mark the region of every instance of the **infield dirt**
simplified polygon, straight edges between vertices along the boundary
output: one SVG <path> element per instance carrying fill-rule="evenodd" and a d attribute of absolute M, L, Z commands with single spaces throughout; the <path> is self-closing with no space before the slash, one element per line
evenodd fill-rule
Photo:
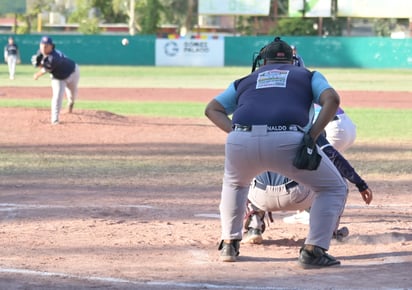
<path fill-rule="evenodd" d="M 307 225 L 286 225 L 281 219 L 292 212 L 273 213 L 275 220 L 265 231 L 263 245 L 241 245 L 239 261 L 235 263 L 220 263 L 217 247 L 220 233 L 219 211 L 220 189 L 223 170 L 225 134 L 212 125 L 206 118 L 155 118 L 120 116 L 109 112 L 76 110 L 71 114 L 63 113 L 60 126 L 49 125 L 50 113 L 47 109 L 0 108 L 0 152 L 1 156 L 0 207 L 0 289 L 412 289 L 412 173 L 412 144 L 379 144 L 357 143 L 344 154 L 375 192 L 371 206 L 364 205 L 355 187 L 351 185 L 346 209 L 340 225 L 349 227 L 350 236 L 342 242 L 333 242 L 329 252 L 341 260 L 342 266 L 330 269 L 304 270 L 297 265 L 297 255 L 307 232 Z M 104 90 L 81 89 L 81 99 L 120 100 L 174 100 L 207 102 L 219 91 L 213 90 L 156 89 Z M 411 93 L 341 92 L 343 107 L 412 107 Z M 2 98 L 49 98 L 49 88 L 34 89 L 0 88 Z M 405 166 L 405 172 L 389 171 L 390 167 Z"/>

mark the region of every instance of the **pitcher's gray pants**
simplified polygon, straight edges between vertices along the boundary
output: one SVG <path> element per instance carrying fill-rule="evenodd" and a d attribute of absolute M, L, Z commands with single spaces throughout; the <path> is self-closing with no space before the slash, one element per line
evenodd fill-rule
<path fill-rule="evenodd" d="M 59 116 L 62 105 L 63 98 L 65 93 L 69 104 L 72 104 L 76 100 L 78 92 L 78 85 L 80 77 L 79 66 L 76 63 L 75 71 L 67 78 L 63 80 L 52 78 L 51 85 L 53 94 L 52 98 L 51 111 L 51 122 L 59 121 Z"/>

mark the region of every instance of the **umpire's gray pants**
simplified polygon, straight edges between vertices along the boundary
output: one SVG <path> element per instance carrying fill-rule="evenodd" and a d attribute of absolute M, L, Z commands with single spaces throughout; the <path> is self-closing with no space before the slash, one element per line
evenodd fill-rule
<path fill-rule="evenodd" d="M 325 249 L 329 249 L 330 241 L 340 215 L 344 208 L 347 192 L 347 185 L 333 164 L 324 153 L 318 150 L 322 157 L 321 163 L 316 171 L 300 170 L 293 167 L 293 160 L 304 133 L 297 131 L 275 132 L 267 132 L 266 126 L 253 126 L 252 132 L 245 132 L 233 131 L 228 134 L 225 151 L 225 164 L 220 207 L 222 233 L 221 238 L 225 240 L 242 239 L 243 221 L 249 186 L 253 178 L 264 171 L 271 171 L 280 173 L 304 185 L 313 190 L 315 197 L 311 208 L 309 233 L 304 244 L 316 245 Z"/>

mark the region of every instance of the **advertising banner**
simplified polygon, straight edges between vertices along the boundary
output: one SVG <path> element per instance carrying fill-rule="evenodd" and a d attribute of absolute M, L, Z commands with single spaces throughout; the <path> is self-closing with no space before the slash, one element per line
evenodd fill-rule
<path fill-rule="evenodd" d="M 295 0 L 289 0 L 289 5 L 288 12 L 290 17 L 302 17 L 303 13 L 303 8 L 305 12 L 305 17 L 331 17 L 331 0 L 313 0 L 309 1 Z"/>
<path fill-rule="evenodd" d="M 408 18 L 412 17 L 412 1 L 402 0 L 338 0 L 338 16 L 342 17 L 381 18 Z"/>
<path fill-rule="evenodd" d="M 202 66 L 219 67 L 224 66 L 224 39 L 188 39 L 183 38 L 179 39 L 156 39 L 155 52 L 155 62 L 156 66 Z"/>
<path fill-rule="evenodd" d="M 265 16 L 269 15 L 270 9 L 270 0 L 199 0 L 198 7 L 198 14 L 223 15 L 260 15 Z"/>

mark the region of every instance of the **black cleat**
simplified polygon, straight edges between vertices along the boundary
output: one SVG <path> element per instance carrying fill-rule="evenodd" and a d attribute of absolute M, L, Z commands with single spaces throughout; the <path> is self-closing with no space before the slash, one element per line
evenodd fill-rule
<path fill-rule="evenodd" d="M 314 247 L 313 251 L 310 251 L 306 250 L 303 246 L 300 250 L 300 254 L 298 260 L 299 263 L 304 269 L 321 268 L 340 265 L 340 261 L 337 260 L 332 256 L 326 253 L 322 248 L 315 246 Z"/>

